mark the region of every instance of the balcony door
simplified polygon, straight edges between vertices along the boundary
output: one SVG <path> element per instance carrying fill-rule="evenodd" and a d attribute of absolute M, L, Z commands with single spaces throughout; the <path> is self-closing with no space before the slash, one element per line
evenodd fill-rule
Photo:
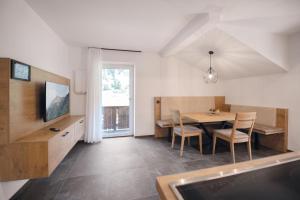
<path fill-rule="evenodd" d="M 102 124 L 104 132 L 104 137 L 113 137 L 128 136 L 133 135 L 133 119 L 134 115 L 133 112 L 134 108 L 133 103 L 134 102 L 133 95 L 133 86 L 134 82 L 133 77 L 133 65 L 121 64 L 113 64 L 107 63 L 103 65 L 102 74 L 102 110 L 103 116 L 102 118 L 103 122 Z"/>

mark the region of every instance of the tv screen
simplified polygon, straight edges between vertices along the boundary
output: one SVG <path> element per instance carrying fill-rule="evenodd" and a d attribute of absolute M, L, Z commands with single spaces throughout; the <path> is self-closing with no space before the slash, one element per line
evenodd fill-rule
<path fill-rule="evenodd" d="M 69 113 L 69 101 L 70 103 L 69 97 L 70 93 L 68 85 L 64 85 L 51 82 L 46 82 L 45 88 L 46 88 L 45 94 L 46 98 L 45 97 L 46 102 L 45 105 L 46 109 L 45 112 L 44 121 L 49 121 L 63 115 L 67 113 Z"/>

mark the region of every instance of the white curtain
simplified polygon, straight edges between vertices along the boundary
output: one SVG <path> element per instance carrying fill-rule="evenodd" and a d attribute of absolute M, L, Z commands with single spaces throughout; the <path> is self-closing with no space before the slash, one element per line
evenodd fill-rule
<path fill-rule="evenodd" d="M 102 61 L 101 57 L 102 53 L 100 49 L 89 48 L 88 53 L 88 61 L 86 77 L 87 90 L 86 103 L 86 131 L 84 141 L 88 143 L 92 143 L 101 142 L 103 133 L 102 127 L 102 123 L 101 116 L 102 118 L 101 101 L 101 94 L 102 88 L 101 84 L 102 74 Z"/>

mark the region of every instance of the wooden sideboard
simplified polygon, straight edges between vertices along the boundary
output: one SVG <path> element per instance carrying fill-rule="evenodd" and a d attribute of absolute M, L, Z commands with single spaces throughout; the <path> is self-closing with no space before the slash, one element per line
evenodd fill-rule
<path fill-rule="evenodd" d="M 83 116 L 68 116 L 63 119 L 51 125 L 34 132 L 25 137 L 10 144 L 0 146 L 0 180 L 2 181 L 37 178 L 49 176 L 78 141 L 84 135 L 85 120 Z M 48 130 L 52 127 L 59 128 L 60 132 L 55 132 Z"/>

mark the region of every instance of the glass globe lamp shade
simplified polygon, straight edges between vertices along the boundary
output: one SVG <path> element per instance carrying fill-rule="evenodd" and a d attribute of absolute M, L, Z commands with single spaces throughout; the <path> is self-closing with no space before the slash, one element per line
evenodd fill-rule
<path fill-rule="evenodd" d="M 203 78 L 206 84 L 207 83 L 216 83 L 218 80 L 218 75 L 216 71 L 212 68 L 209 68 L 206 73 L 205 73 Z"/>

